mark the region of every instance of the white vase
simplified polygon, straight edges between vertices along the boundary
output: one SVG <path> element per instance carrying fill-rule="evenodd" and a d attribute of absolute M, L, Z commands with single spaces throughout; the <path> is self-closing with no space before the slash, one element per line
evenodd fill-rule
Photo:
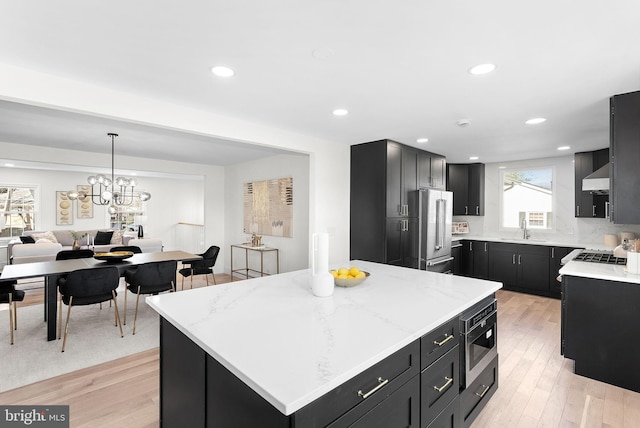
<path fill-rule="evenodd" d="M 312 247 L 311 285 L 313 294 L 318 297 L 327 297 L 333 294 L 335 285 L 333 276 L 329 273 L 328 264 L 329 245 L 328 242 L 329 237 L 327 233 L 317 233 L 312 235 Z"/>

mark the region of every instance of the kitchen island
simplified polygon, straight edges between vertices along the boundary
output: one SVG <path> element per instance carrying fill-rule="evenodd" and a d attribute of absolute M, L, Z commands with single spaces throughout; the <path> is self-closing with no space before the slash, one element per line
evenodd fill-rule
<path fill-rule="evenodd" d="M 640 356 L 640 342 L 636 341 L 638 316 L 640 312 L 640 275 L 626 272 L 626 266 L 575 261 L 568 261 L 560 271 L 562 278 L 562 299 L 561 352 L 567 358 L 574 360 L 574 373 L 635 391 L 640 393 L 640 372 L 637 367 Z"/>
<path fill-rule="evenodd" d="M 146 298 L 148 302 L 161 316 L 161 423 L 164 427 L 183 426 L 188 417 L 196 421 L 192 426 L 325 426 L 350 409 L 392 403 L 384 398 L 419 388 L 420 360 L 421 338 L 444 327 L 455 326 L 450 334 L 444 329 L 442 338 L 430 342 L 447 342 L 443 347 L 451 361 L 450 374 L 440 386 L 442 392 L 453 391 L 455 399 L 442 405 L 455 407 L 458 394 L 458 315 L 499 289 L 500 283 L 353 260 L 342 265 L 356 266 L 372 275 L 357 287 L 335 289 L 333 296 L 324 298 L 313 297 L 310 288 L 308 270 L 299 271 Z M 375 376 L 373 383 L 363 384 L 362 390 L 344 397 L 345 385 L 355 381 L 364 381 L 362 377 Z M 420 407 L 420 389 L 417 393 L 409 392 L 406 396 L 412 410 L 413 426 L 418 426 L 416 405 Z M 388 368 L 392 375 L 383 379 L 376 371 Z M 497 388 L 497 357 L 493 374 Z M 426 415 L 424 402 L 420 413 Z"/>

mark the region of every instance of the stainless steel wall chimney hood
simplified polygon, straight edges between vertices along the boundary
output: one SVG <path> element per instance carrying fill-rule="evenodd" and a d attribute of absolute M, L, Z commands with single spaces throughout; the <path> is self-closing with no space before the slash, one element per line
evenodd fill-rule
<path fill-rule="evenodd" d="M 608 163 L 583 179 L 582 184 L 582 191 L 588 191 L 595 194 L 602 194 L 604 195 L 609 194 L 610 180 L 609 176 L 610 164 Z"/>

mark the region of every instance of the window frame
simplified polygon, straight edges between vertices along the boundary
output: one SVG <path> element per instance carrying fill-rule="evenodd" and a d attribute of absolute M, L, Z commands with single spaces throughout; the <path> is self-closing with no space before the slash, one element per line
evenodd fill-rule
<path fill-rule="evenodd" d="M 508 227 L 504 226 L 504 178 L 506 174 L 517 172 L 521 172 L 547 170 L 551 170 L 551 218 L 552 226 L 549 228 L 541 228 L 533 226 L 530 230 L 545 233 L 552 233 L 556 231 L 557 225 L 557 211 L 558 207 L 557 200 L 556 183 L 557 179 L 556 168 L 554 165 L 543 165 L 539 166 L 507 167 L 509 168 L 499 169 L 498 185 L 499 193 L 499 204 L 498 208 L 499 214 L 499 220 L 498 230 L 502 232 L 512 232 L 522 230 L 520 227 Z M 526 212 L 525 217 L 527 220 L 527 227 L 529 228 L 528 212 Z M 548 224 L 548 220 L 544 222 Z"/>
<path fill-rule="evenodd" d="M 32 189 L 34 194 L 33 199 L 33 222 L 32 226 L 34 231 L 38 230 L 39 225 L 41 222 L 40 217 L 42 213 L 40 209 L 41 187 L 39 184 L 15 183 L 4 183 L 0 182 L 0 188 L 23 188 Z M 11 233 L 11 236 L 4 236 L 0 237 L 0 240 L 8 242 L 21 236 L 22 232 L 15 235 Z M 6 212 L 2 211 L 3 217 Z M 7 223 L 6 222 L 6 218 L 2 219 Z M 12 227 L 11 230 L 15 230 Z M 4 224 L 3 227 L 4 230 Z"/>

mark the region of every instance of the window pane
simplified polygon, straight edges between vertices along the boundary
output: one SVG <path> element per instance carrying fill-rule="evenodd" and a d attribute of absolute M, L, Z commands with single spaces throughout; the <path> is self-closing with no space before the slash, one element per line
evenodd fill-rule
<path fill-rule="evenodd" d="M 503 190 L 502 201 L 502 228 L 520 228 L 525 221 L 527 228 L 536 229 L 553 229 L 553 223 L 553 185 L 553 169 L 548 169 L 504 171 L 502 175 L 502 186 Z"/>
<path fill-rule="evenodd" d="M 2 210 L 3 218 L 0 222 L 0 237 L 11 237 L 20 236 L 26 230 L 35 230 L 35 221 L 36 217 L 35 208 L 35 194 L 36 188 L 28 187 L 20 187 L 0 186 L 0 210 Z"/>

